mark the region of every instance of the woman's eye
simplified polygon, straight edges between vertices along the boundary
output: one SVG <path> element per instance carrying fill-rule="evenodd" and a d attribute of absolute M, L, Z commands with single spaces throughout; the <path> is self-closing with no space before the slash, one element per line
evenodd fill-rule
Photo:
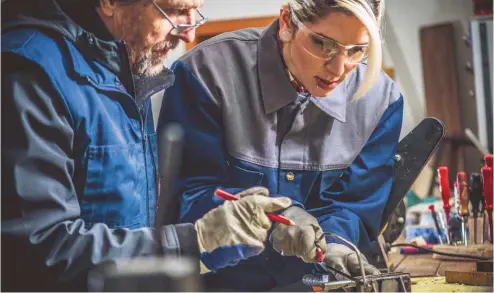
<path fill-rule="evenodd" d="M 323 45 L 323 41 L 320 39 L 314 36 L 311 37 L 313 44 L 314 44 L 321 47 L 322 49 Z"/>
<path fill-rule="evenodd" d="M 348 49 L 348 55 L 350 56 L 363 53 L 365 52 L 365 48 L 363 47 L 357 47 L 353 48 L 352 47 L 349 51 Z"/>

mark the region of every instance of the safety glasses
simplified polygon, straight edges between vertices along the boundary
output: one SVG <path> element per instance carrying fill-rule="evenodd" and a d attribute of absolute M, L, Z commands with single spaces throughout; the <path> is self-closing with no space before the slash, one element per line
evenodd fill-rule
<path fill-rule="evenodd" d="M 200 20 L 193 24 L 180 24 L 176 25 L 165 12 L 161 7 L 156 4 L 154 0 L 149 0 L 156 9 L 168 20 L 173 27 L 171 31 L 169 32 L 173 35 L 178 35 L 186 31 L 191 29 L 196 28 L 204 24 L 207 20 L 200 12 L 197 8 L 196 11 L 200 17 Z"/>
<path fill-rule="evenodd" d="M 320 59 L 329 60 L 338 54 L 342 49 L 346 58 L 346 63 L 351 64 L 359 64 L 367 55 L 368 49 L 368 45 L 351 45 L 345 46 L 332 39 L 320 35 L 310 30 L 300 21 L 297 18 L 292 10 L 291 14 L 293 23 L 299 28 L 299 37 L 297 39 L 306 52 L 315 57 Z"/>

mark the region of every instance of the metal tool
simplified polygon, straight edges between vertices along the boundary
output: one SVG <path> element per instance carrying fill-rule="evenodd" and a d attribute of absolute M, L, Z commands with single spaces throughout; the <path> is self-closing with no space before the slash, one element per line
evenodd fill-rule
<path fill-rule="evenodd" d="M 369 287 L 366 290 L 363 286 L 361 277 L 357 277 L 352 280 L 330 281 L 331 277 L 329 275 L 321 274 L 309 274 L 304 276 L 302 280 L 305 285 L 310 287 L 314 291 L 331 291 L 341 289 L 355 288 L 355 292 L 411 292 L 411 283 L 410 274 L 406 273 L 389 273 L 385 274 L 368 276 Z"/>
<path fill-rule="evenodd" d="M 444 166 L 438 168 L 438 173 L 440 184 L 440 189 L 441 195 L 443 202 L 443 207 L 446 219 L 446 233 L 444 234 L 447 234 L 448 244 L 451 244 L 451 237 L 450 235 L 448 226 L 450 221 L 450 212 L 451 206 L 449 202 L 450 194 L 449 174 L 448 168 Z"/>
<path fill-rule="evenodd" d="M 163 225 L 172 224 L 176 223 L 178 219 L 177 211 L 179 211 L 179 198 L 174 193 L 175 182 L 178 175 L 180 165 L 182 161 L 182 152 L 185 135 L 181 126 L 175 123 L 170 123 L 160 130 L 159 137 L 159 142 L 158 146 L 159 150 L 158 154 L 159 168 L 159 196 L 157 199 L 155 221 L 155 227 L 157 228 Z"/>
<path fill-rule="evenodd" d="M 438 221 L 438 217 L 436 212 L 435 209 L 434 205 L 429 205 L 429 207 L 428 207 L 431 212 L 432 217 L 438 234 L 438 239 L 439 237 L 440 244 L 444 244 L 443 241 L 442 237 L 441 228 Z"/>
<path fill-rule="evenodd" d="M 329 232 L 325 232 L 324 236 L 328 235 L 337 239 L 343 242 L 355 251 L 358 259 L 361 275 L 358 277 L 354 277 L 347 275 L 332 268 L 323 263 L 319 264 L 325 271 L 335 273 L 347 278 L 349 280 L 344 280 L 330 281 L 331 277 L 327 274 L 308 274 L 304 276 L 302 280 L 305 285 L 310 286 L 313 290 L 318 291 L 320 290 L 327 291 L 346 288 L 355 288 L 359 292 L 410 292 L 411 288 L 410 275 L 402 273 L 393 273 L 377 275 L 366 275 L 363 264 L 363 255 L 354 244 L 336 234 Z"/>
<path fill-rule="evenodd" d="M 457 177 L 457 185 L 459 197 L 459 214 L 462 218 L 462 239 L 465 246 L 468 246 L 468 237 L 466 232 L 468 227 L 469 208 L 468 203 L 468 191 L 467 176 L 465 172 L 458 172 Z"/>
<path fill-rule="evenodd" d="M 492 217 L 493 205 L 493 176 L 492 172 L 493 172 L 492 168 L 483 166 L 481 170 L 482 176 L 483 191 L 485 200 L 485 209 L 487 210 L 489 222 L 489 239 L 492 244 L 493 241 L 493 221 Z"/>
<path fill-rule="evenodd" d="M 480 207 L 480 203 L 482 199 L 482 186 L 481 177 L 479 173 L 473 173 L 470 175 L 469 186 L 469 198 L 472 208 L 472 213 L 474 220 L 474 243 L 478 245 L 477 239 L 478 227 L 477 221 Z"/>

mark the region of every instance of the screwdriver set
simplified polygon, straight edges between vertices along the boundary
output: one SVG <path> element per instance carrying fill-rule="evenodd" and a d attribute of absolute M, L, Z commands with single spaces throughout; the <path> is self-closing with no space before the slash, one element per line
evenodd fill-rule
<path fill-rule="evenodd" d="M 450 199 L 451 195 L 448 168 L 444 166 L 438 168 L 438 174 L 440 186 L 440 190 L 445 218 L 444 224 L 438 219 L 438 215 L 435 211 L 431 211 L 440 240 L 441 244 L 446 243 L 452 245 L 460 244 L 468 247 L 470 237 L 468 232 L 473 232 L 473 240 L 474 244 L 484 243 L 487 241 L 493 242 L 493 221 L 492 217 L 493 203 L 493 155 L 486 155 L 484 158 L 484 166 L 481 167 L 480 173 L 473 173 L 468 177 L 465 172 L 458 172 L 453 187 L 454 208 L 452 212 L 451 208 Z M 478 242 L 478 221 L 479 215 L 482 220 L 480 238 Z M 470 230 L 469 223 L 470 216 L 473 220 L 473 231 Z M 443 234 L 446 239 L 442 239 Z"/>

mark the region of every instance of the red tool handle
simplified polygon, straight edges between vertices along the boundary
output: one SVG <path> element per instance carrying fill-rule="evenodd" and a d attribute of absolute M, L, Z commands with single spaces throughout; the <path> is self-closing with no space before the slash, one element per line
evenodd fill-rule
<path fill-rule="evenodd" d="M 293 221 L 286 217 L 273 213 L 266 213 L 267 216 L 271 221 L 276 222 L 290 226 L 295 225 Z M 217 196 L 225 200 L 239 200 L 240 198 L 225 191 L 220 189 L 216 189 L 215 194 Z"/>
<path fill-rule="evenodd" d="M 490 238 L 491 244 L 493 241 L 493 220 L 492 216 L 493 206 L 493 169 L 489 167 L 482 167 L 481 170 L 482 176 L 483 192 L 485 200 L 485 208 L 488 212 L 490 228 Z"/>
<path fill-rule="evenodd" d="M 323 262 L 325 257 L 323 253 L 321 248 L 318 247 L 316 250 L 316 258 L 317 262 Z"/>
<path fill-rule="evenodd" d="M 451 207 L 449 202 L 450 194 L 450 187 L 448 173 L 448 167 L 438 167 L 438 173 L 440 184 L 440 190 L 443 202 L 443 206 L 446 216 L 448 224 L 449 222 L 449 217 L 450 209 Z"/>
<path fill-rule="evenodd" d="M 485 203 L 486 203 L 485 208 L 492 211 L 493 207 L 493 179 L 492 168 L 488 167 L 482 167 L 481 172 L 482 170 L 483 195 L 484 193 Z"/>
<path fill-rule="evenodd" d="M 484 158 L 485 166 L 488 167 L 493 168 L 493 162 L 494 156 L 491 154 L 484 156 Z"/>

